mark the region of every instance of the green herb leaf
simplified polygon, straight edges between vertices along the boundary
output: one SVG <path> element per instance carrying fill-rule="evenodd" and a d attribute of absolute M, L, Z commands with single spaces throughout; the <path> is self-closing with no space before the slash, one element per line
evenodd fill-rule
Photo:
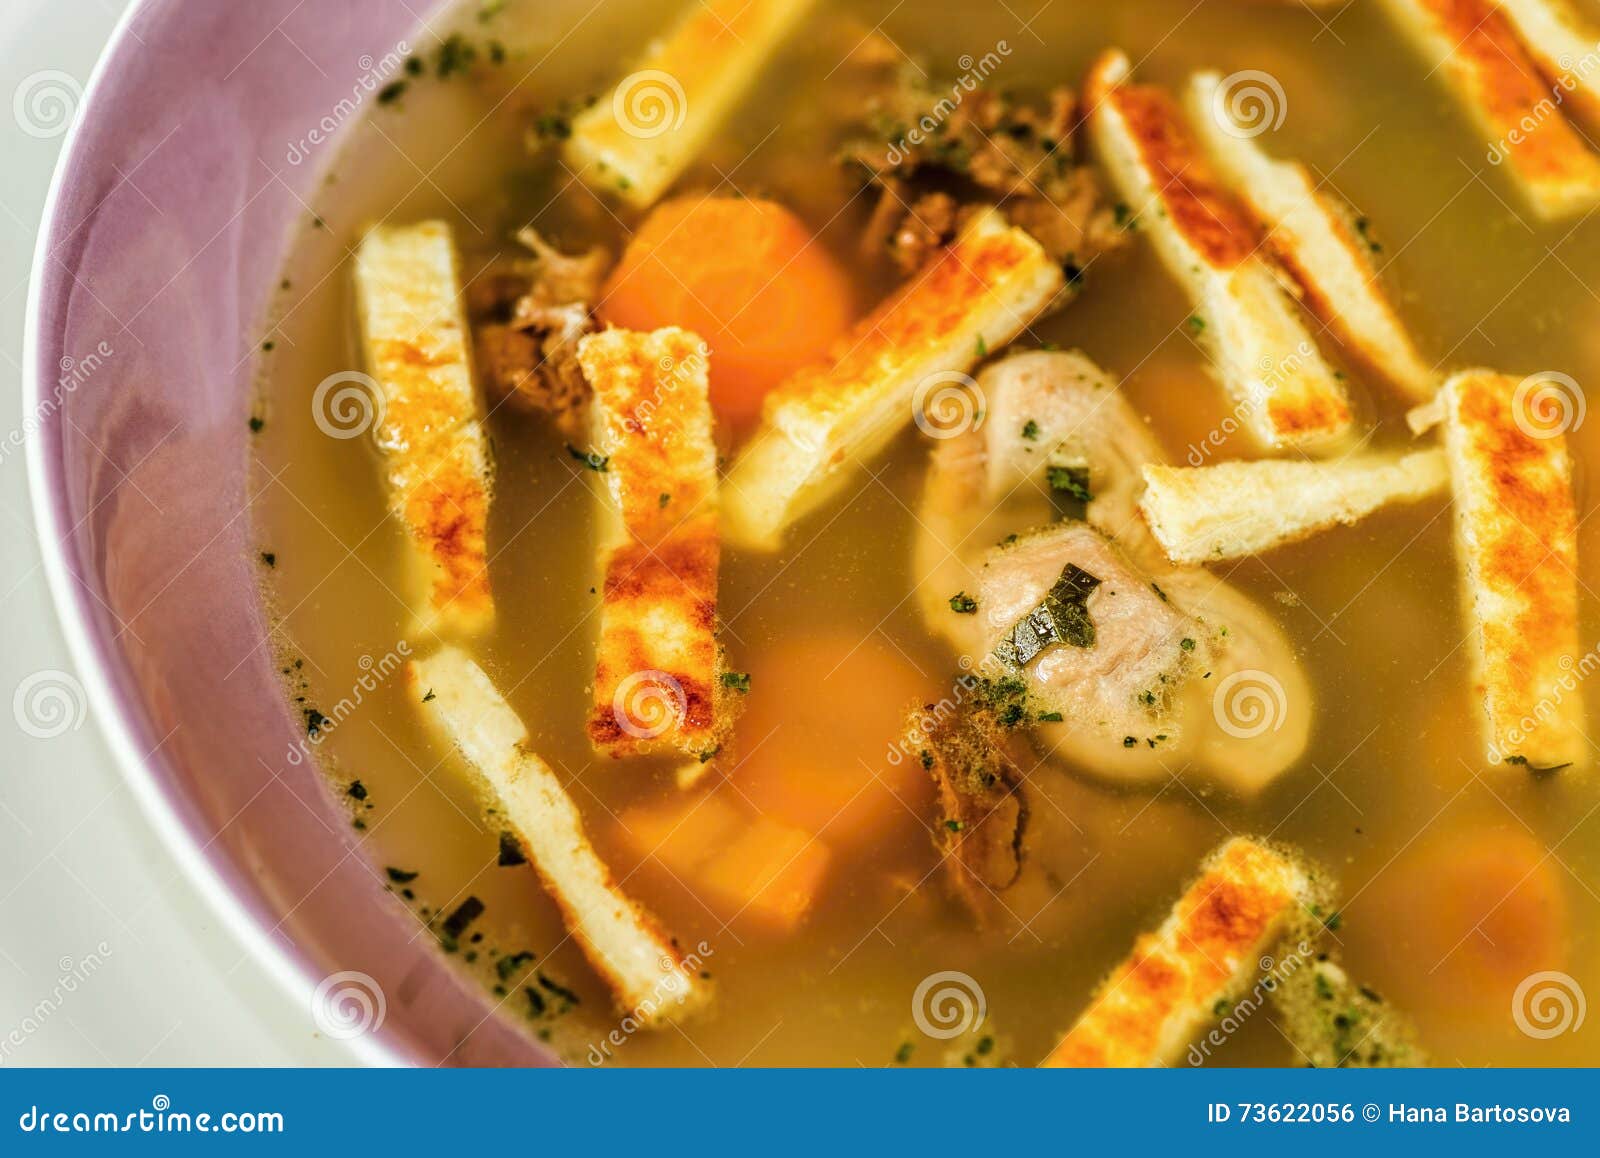
<path fill-rule="evenodd" d="M 1095 630 L 1087 610 L 1088 597 L 1102 581 L 1069 562 L 1054 586 L 1039 605 L 1020 620 L 994 650 L 996 657 L 1009 666 L 1019 668 L 1030 662 L 1047 647 L 1058 643 L 1084 648 L 1095 646 Z"/>
<path fill-rule="evenodd" d="M 1047 482 L 1052 492 L 1068 495 L 1077 500 L 1086 503 L 1092 500 L 1089 469 L 1085 466 L 1052 466 L 1047 467 Z"/>
<path fill-rule="evenodd" d="M 568 443 L 565 448 L 570 456 L 588 469 L 597 472 L 606 472 L 609 468 L 609 456 L 603 456 L 593 451 L 583 451 Z"/>
<path fill-rule="evenodd" d="M 527 858 L 524 852 L 520 841 L 516 835 L 509 831 L 501 831 L 499 838 L 498 866 L 503 867 L 509 867 L 527 864 Z"/>
<path fill-rule="evenodd" d="M 441 926 L 443 934 L 452 940 L 458 939 L 465 931 L 485 910 L 486 906 L 478 897 L 469 895 L 445 920 Z"/>

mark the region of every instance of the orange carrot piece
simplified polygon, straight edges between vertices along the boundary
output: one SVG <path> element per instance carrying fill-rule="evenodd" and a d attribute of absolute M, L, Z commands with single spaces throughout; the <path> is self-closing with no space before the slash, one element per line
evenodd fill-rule
<path fill-rule="evenodd" d="M 844 272 L 790 210 L 772 201 L 726 197 L 684 197 L 661 203 L 639 226 L 604 289 L 598 315 L 609 324 L 646 331 L 674 324 L 699 333 L 710 345 L 710 393 L 714 411 L 737 430 L 748 428 L 759 417 L 764 396 L 794 370 L 821 357 L 852 321 L 852 288 Z"/>
<path fill-rule="evenodd" d="M 662 803 L 637 806 L 621 816 L 623 838 L 642 855 L 654 858 L 724 920 L 731 922 L 743 918 L 784 932 L 794 929 L 810 910 L 827 874 L 833 854 L 826 844 L 805 831 L 745 809 L 731 791 L 720 790 L 698 798 L 673 797 Z"/>
<path fill-rule="evenodd" d="M 815 837 L 765 816 L 757 816 L 733 842 L 712 857 L 699 877 L 712 894 L 740 904 L 735 915 L 748 915 L 766 924 L 786 930 L 794 928 L 805 915 L 819 891 L 831 859 L 830 850 Z"/>
<path fill-rule="evenodd" d="M 1521 983 L 1541 971 L 1568 969 L 1571 961 L 1571 923 L 1561 865 L 1543 841 L 1509 821 L 1503 825 L 1472 823 L 1429 835 L 1384 868 L 1350 908 L 1347 935 L 1356 949 L 1380 959 L 1396 953 L 1405 964 L 1383 980 L 1383 995 L 1417 1016 L 1427 1037 L 1440 1039 L 1442 1049 L 1497 1033 L 1515 1039 L 1514 1023 L 1506 1016 Z"/>
<path fill-rule="evenodd" d="M 674 874 L 682 876 L 692 875 L 715 853 L 733 840 L 747 819 L 727 793 L 714 793 L 695 800 L 674 799 L 671 803 L 677 807 L 659 808 L 644 805 L 630 810 L 622 818 L 621 823 L 630 844 L 642 853 L 654 856 Z"/>
<path fill-rule="evenodd" d="M 808 832 L 816 832 L 836 846 L 867 841 L 876 842 L 932 813 L 932 784 L 917 755 L 894 747 L 903 730 L 908 705 L 950 694 L 921 674 L 884 639 L 845 632 L 785 640 L 752 656 L 751 689 L 738 728 L 740 762 L 731 774 L 740 792 L 760 810 Z"/>

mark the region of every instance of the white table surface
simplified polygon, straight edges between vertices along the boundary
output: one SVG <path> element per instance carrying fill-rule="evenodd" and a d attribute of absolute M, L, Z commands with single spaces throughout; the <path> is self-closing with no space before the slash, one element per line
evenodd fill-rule
<path fill-rule="evenodd" d="M 350 1064 L 352 1056 L 341 1043 L 317 1037 L 308 1011 L 282 991 L 226 930 L 155 836 L 126 787 L 92 718 L 54 738 L 35 738 L 19 727 L 12 707 L 17 688 L 37 672 L 71 668 L 41 567 L 22 454 L 11 450 L 0 462 L 0 821 L 0 1068 L 45 1065 L 149 1066 Z M 46 189 L 63 138 L 25 133 L 13 113 L 19 88 L 41 71 L 59 71 L 84 83 L 127 0 L 4 0 L 0 5 L 0 300 L 0 440 L 22 423 L 20 375 L 27 280 Z"/>

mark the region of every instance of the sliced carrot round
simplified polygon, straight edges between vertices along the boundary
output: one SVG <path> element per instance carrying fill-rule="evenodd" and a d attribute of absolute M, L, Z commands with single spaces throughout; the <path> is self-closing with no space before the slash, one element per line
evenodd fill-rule
<path fill-rule="evenodd" d="M 713 410 L 736 429 L 747 429 L 759 416 L 764 395 L 796 369 L 821 357 L 850 324 L 853 311 L 851 285 L 844 272 L 791 211 L 773 201 L 724 197 L 684 197 L 662 203 L 642 222 L 604 288 L 598 314 L 607 323 L 644 331 L 674 324 L 697 332 L 711 347 L 710 385 Z"/>
<path fill-rule="evenodd" d="M 1570 926 L 1560 867 L 1541 841 L 1514 825 L 1493 827 L 1476 824 L 1427 836 L 1387 867 L 1353 905 L 1347 934 L 1367 952 L 1399 961 L 1385 981 L 1385 994 L 1426 1022 L 1426 1037 L 1450 1036 L 1452 1049 L 1491 1034 L 1517 1040 L 1511 1004 L 1520 983 L 1538 971 L 1563 969 L 1568 961 Z"/>

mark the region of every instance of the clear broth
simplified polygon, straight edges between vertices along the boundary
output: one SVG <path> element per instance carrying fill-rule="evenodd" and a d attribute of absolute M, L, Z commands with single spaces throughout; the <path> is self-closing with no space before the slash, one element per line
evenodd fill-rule
<path fill-rule="evenodd" d="M 1175 781 L 1154 792 L 1118 792 L 1046 767 L 1036 771 L 1027 879 L 1008 900 L 1027 926 L 1013 936 L 981 932 L 947 894 L 929 836 L 930 798 L 909 787 L 874 837 L 838 849 L 816 911 L 790 936 L 715 918 L 686 885 L 638 857 L 616 825 L 625 807 L 676 792 L 664 771 L 595 757 L 584 738 L 596 626 L 590 481 L 544 424 L 501 408 L 491 418 L 498 468 L 490 537 L 499 626 L 480 654 L 571 791 L 617 876 L 687 944 L 705 943 L 719 988 L 714 1016 L 596 1053 L 618 1019 L 530 872 L 497 868 L 497 831 L 455 759 L 425 736 L 400 679 L 384 679 L 318 748 L 336 794 L 358 778 L 370 795 L 352 805 L 373 865 L 408 868 L 419 937 L 469 894 L 488 905 L 454 959 L 481 977 L 493 1001 L 576 1064 L 889 1064 L 909 1041 L 909 1063 L 1037 1063 L 1082 1010 L 1096 982 L 1166 910 L 1203 855 L 1229 833 L 1262 833 L 1298 845 L 1338 874 L 1345 900 L 1338 938 L 1351 973 L 1407 1009 L 1437 1061 L 1464 1064 L 1594 1064 L 1594 1030 L 1538 1041 L 1516 1030 L 1510 984 L 1457 988 L 1449 981 L 1518 948 L 1492 942 L 1493 897 L 1449 936 L 1419 940 L 1394 897 L 1431 888 L 1419 850 L 1533 833 L 1566 911 L 1559 951 L 1527 966 L 1567 971 L 1598 993 L 1600 830 L 1594 789 L 1558 777 L 1538 782 L 1482 763 L 1447 512 L 1437 503 L 1399 511 L 1218 572 L 1273 608 L 1296 644 L 1319 697 L 1314 740 L 1299 766 L 1249 804 Z M 1306 161 L 1375 221 L 1388 283 L 1423 350 L 1443 364 L 1600 376 L 1600 298 L 1582 276 L 1600 265 L 1600 227 L 1540 226 L 1518 217 L 1475 132 L 1369 5 L 1345 9 L 1329 34 L 1308 14 L 1230 3 L 1049 4 L 1027 27 L 1003 5 L 848 2 L 817 15 L 683 185 L 775 197 L 796 209 L 844 262 L 871 202 L 829 164 L 829 111 L 850 101 L 832 72 L 859 37 L 842 16 L 881 30 L 945 79 L 1003 39 L 1010 53 L 991 82 L 1029 94 L 1076 82 L 1099 49 L 1120 44 L 1146 79 L 1175 84 L 1196 68 L 1264 69 L 1283 82 L 1289 114 L 1271 144 Z M 371 448 L 320 434 L 308 400 L 318 381 L 357 367 L 349 255 L 368 222 L 439 217 L 453 223 L 473 270 L 526 222 L 573 248 L 594 239 L 619 249 L 627 226 L 563 173 L 524 159 L 526 111 L 599 91 L 662 20 L 660 5 L 623 0 L 595 8 L 514 2 L 488 26 L 511 56 L 489 81 L 421 79 L 349 132 L 324 184 L 289 260 L 266 361 L 256 467 L 259 546 L 276 554 L 269 587 L 294 695 L 335 702 L 406 638 L 397 582 L 401 534 L 387 518 Z M 760 655 L 819 632 L 891 657 L 936 699 L 950 691 L 954 657 L 924 629 L 909 595 L 912 516 L 928 449 L 911 431 L 841 498 L 797 528 L 777 557 L 725 553 L 721 606 L 731 667 L 761 670 Z M 1188 307 L 1143 242 L 1127 252 L 1090 270 L 1082 299 L 1035 328 L 1034 339 L 1082 349 L 1116 378 L 1179 462 L 1228 409 L 1182 326 Z M 961 970 L 982 985 L 994 1049 L 975 1058 L 973 1036 L 946 1043 L 921 1034 L 911 1014 L 917 984 L 940 970 Z M 824 722 L 793 722 L 738 745 L 777 744 L 820 761 L 857 760 L 902 785 L 884 762 L 903 701 L 870 684 L 842 689 L 884 728 L 878 751 L 842 752 Z M 525 949 L 582 1000 L 569 1014 L 533 1018 L 520 990 L 497 994 L 496 959 Z M 1294 1053 L 1262 1012 L 1213 1054 L 1219 1064 L 1294 1064 Z M 1584 640 L 1600 638 L 1593 592 L 1594 527 L 1581 528 Z M 1379 416 L 1378 446 L 1406 440 L 1399 407 L 1352 373 Z M 1580 462 L 1597 448 L 1592 425 L 1573 438 Z M 1580 519 L 1590 511 L 1586 471 L 1579 470 Z M 863 302 L 883 291 L 876 274 L 863 278 Z M 854 663 L 811 678 L 848 681 Z M 1219 456 L 1252 455 L 1240 435 Z"/>

